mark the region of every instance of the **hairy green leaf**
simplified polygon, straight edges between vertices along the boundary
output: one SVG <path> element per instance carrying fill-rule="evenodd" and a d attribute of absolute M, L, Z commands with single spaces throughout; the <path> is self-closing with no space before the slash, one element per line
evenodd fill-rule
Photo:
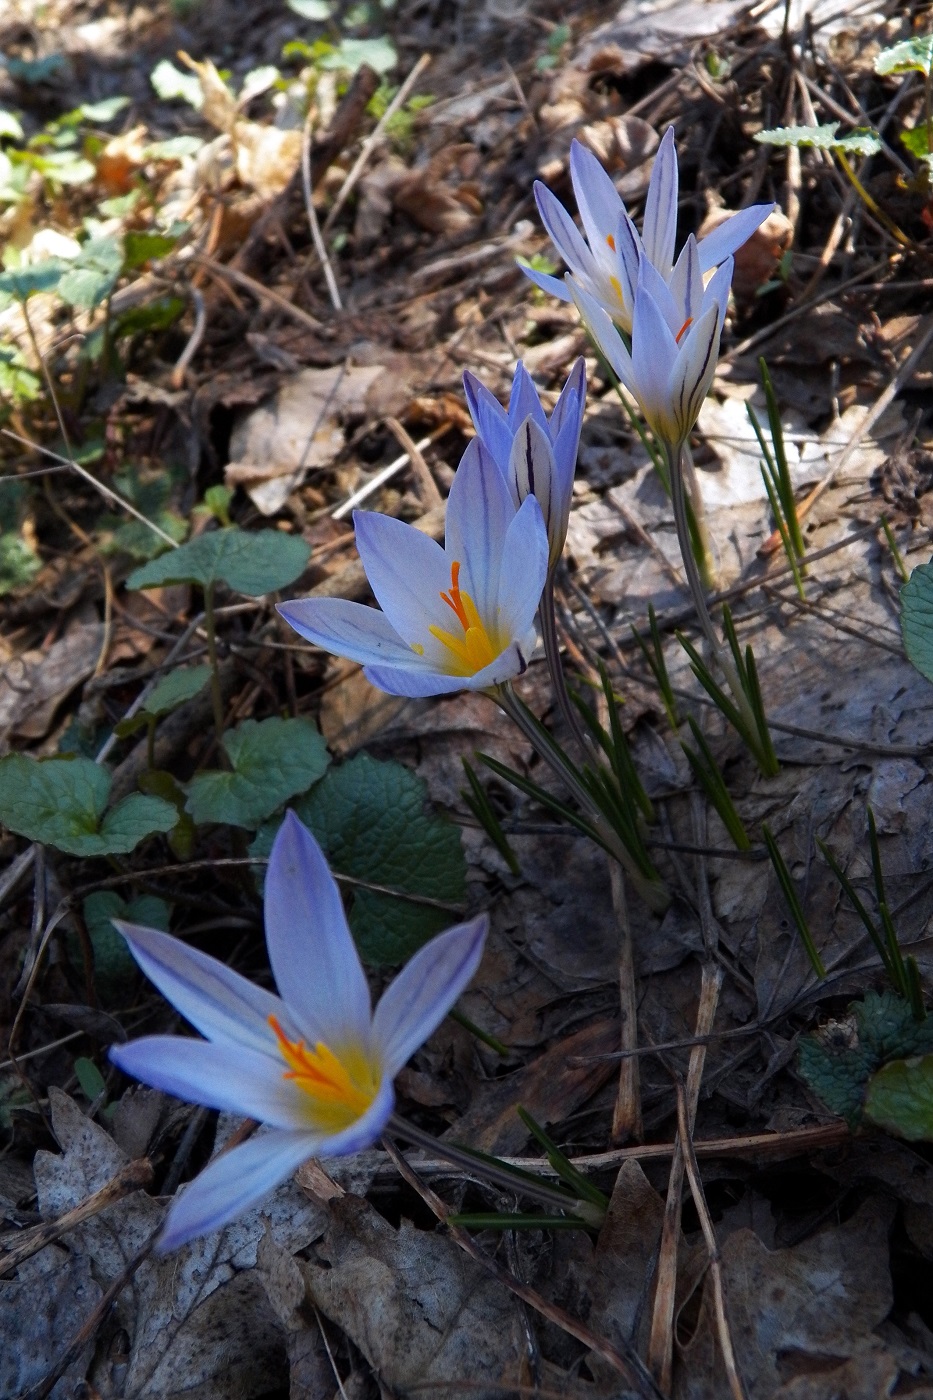
<path fill-rule="evenodd" d="M 906 652 L 910 661 L 928 680 L 933 681 L 933 560 L 914 569 L 908 582 L 901 590 L 901 627 Z"/>
<path fill-rule="evenodd" d="M 169 831 L 176 823 L 175 809 L 160 799 L 133 794 L 105 813 L 112 777 L 106 769 L 87 758 L 57 758 L 39 761 L 14 753 L 0 760 L 0 820 L 13 831 L 29 839 L 46 843 L 72 855 L 89 856 L 129 852 L 147 835 Z"/>
<path fill-rule="evenodd" d="M 127 588 L 139 589 L 178 583 L 194 583 L 207 587 L 219 581 L 248 596 L 257 596 L 285 587 L 301 575 L 310 556 L 310 548 L 303 539 L 271 529 L 248 533 L 233 527 L 206 533 L 134 571 L 127 580 Z"/>
<path fill-rule="evenodd" d="M 865 1098 L 864 1115 L 878 1126 L 898 1136 L 912 1141 L 933 1139 L 933 1053 L 919 1057 L 892 1061 L 882 1067 L 870 1080 Z"/>
<path fill-rule="evenodd" d="M 824 125 L 783 127 L 762 131 L 755 135 L 756 141 L 781 147 L 796 146 L 832 150 L 836 149 L 856 155 L 870 155 L 881 150 L 880 139 L 869 129 L 857 129 L 843 137 L 837 136 L 839 122 Z"/>
<path fill-rule="evenodd" d="M 875 59 L 875 72 L 881 75 L 900 74 L 915 70 L 928 77 L 933 69 L 933 35 L 925 35 L 906 40 L 880 52 Z"/>
<path fill-rule="evenodd" d="M 248 720 L 224 734 L 223 743 L 234 772 L 210 771 L 197 774 L 187 786 L 187 811 L 196 823 L 225 823 L 254 830 L 289 798 L 306 791 L 325 771 L 330 759 L 324 741 L 311 720 L 272 717 L 262 721 Z"/>

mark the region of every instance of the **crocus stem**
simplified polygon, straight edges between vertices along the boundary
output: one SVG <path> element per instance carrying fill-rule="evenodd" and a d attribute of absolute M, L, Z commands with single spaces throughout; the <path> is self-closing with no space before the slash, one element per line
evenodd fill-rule
<path fill-rule="evenodd" d="M 596 1225 L 602 1224 L 604 1212 L 593 1203 L 575 1200 L 566 1191 L 527 1179 L 526 1172 L 520 1176 L 488 1159 L 435 1138 L 430 1134 L 412 1125 L 397 1115 L 392 1115 L 387 1126 L 389 1133 L 446 1161 L 472 1175 L 480 1176 L 511 1192 L 533 1197 L 550 1206 L 556 1206 L 568 1213 L 577 1215 Z"/>
<path fill-rule="evenodd" d="M 217 743 L 221 745 L 224 729 L 224 708 L 221 690 L 216 641 L 216 629 L 214 607 L 214 586 L 211 582 L 204 588 L 204 621 L 211 675 L 211 692 Z"/>
<path fill-rule="evenodd" d="M 568 758 L 558 750 L 557 746 L 545 742 L 523 707 L 517 700 L 509 684 L 505 683 L 487 692 L 516 725 L 539 755 L 555 773 L 586 813 L 592 827 L 605 847 L 619 862 L 629 875 L 635 888 L 651 909 L 660 912 L 667 908 L 670 897 L 661 881 L 648 879 L 642 873 L 616 831 L 608 821 L 581 780 Z"/>
<path fill-rule="evenodd" d="M 692 512 L 694 554 L 696 558 L 704 588 L 710 588 L 712 584 L 712 576 L 710 570 L 710 555 L 709 536 L 706 524 L 704 508 L 691 452 L 688 445 L 684 443 L 681 454 L 681 459 L 684 469 L 684 478 L 689 499 L 689 507 Z M 688 527 L 691 522 L 688 514 Z"/>
<path fill-rule="evenodd" d="M 737 670 L 718 638 L 707 605 L 705 592 L 691 543 L 687 517 L 682 464 L 682 445 L 667 445 L 671 482 L 671 496 L 679 545 L 681 551 L 685 573 L 699 622 L 714 659 L 727 681 L 737 708 L 746 724 L 749 738 L 754 742 L 758 732 L 758 725 Z"/>
<path fill-rule="evenodd" d="M 584 755 L 589 755 L 591 748 L 589 738 L 585 733 L 568 691 L 561 661 L 555 609 L 553 572 L 549 572 L 539 608 L 539 620 L 541 625 L 543 642 L 548 669 L 555 695 L 561 715 Z"/>

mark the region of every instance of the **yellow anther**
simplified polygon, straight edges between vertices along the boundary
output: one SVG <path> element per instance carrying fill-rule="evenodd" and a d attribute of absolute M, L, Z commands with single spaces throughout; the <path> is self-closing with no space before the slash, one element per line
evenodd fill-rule
<path fill-rule="evenodd" d="M 282 1077 L 292 1080 L 312 1100 L 315 1116 L 331 1129 L 347 1126 L 361 1116 L 372 1105 L 379 1087 L 373 1068 L 363 1050 L 354 1047 L 338 1056 L 321 1041 L 310 1050 L 302 1040 L 292 1041 L 287 1038 L 275 1016 L 271 1014 L 267 1021 L 274 1032 L 282 1058 L 289 1067 Z"/>

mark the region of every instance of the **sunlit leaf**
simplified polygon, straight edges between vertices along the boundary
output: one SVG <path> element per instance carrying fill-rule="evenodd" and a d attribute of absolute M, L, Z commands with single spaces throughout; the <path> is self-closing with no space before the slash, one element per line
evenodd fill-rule
<path fill-rule="evenodd" d="M 901 589 L 901 627 L 906 653 L 912 663 L 928 680 L 933 681 L 933 560 L 914 569 L 907 584 Z"/>
<path fill-rule="evenodd" d="M 916 71 L 928 77 L 933 69 L 933 34 L 911 38 L 880 52 L 875 59 L 875 72 L 880 75 L 901 74 L 911 71 Z"/>
<path fill-rule="evenodd" d="M 225 823 L 254 830 L 291 797 L 306 790 L 323 775 L 329 762 L 325 742 L 310 720 L 272 717 L 262 721 L 247 720 L 223 736 L 223 745 L 234 771 L 207 771 L 196 775 L 187 786 L 187 811 L 196 823 Z"/>
<path fill-rule="evenodd" d="M 127 580 L 127 588 L 138 589 L 177 583 L 194 583 L 206 587 L 221 581 L 232 589 L 250 596 L 257 596 L 283 588 L 300 576 L 310 558 L 310 548 L 303 539 L 273 529 L 247 533 L 233 527 L 206 533 L 134 571 Z"/>

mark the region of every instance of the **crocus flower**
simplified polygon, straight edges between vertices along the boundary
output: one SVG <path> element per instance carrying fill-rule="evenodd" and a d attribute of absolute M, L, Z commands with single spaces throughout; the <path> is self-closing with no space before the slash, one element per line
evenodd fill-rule
<path fill-rule="evenodd" d="M 393 1077 L 442 1020 L 473 976 L 481 958 L 488 922 L 485 914 L 451 929 L 422 946 L 387 989 L 373 1014 L 367 982 L 344 916 L 340 895 L 316 840 L 290 811 L 272 846 L 265 886 L 265 922 L 268 953 L 280 996 L 260 988 L 215 959 L 162 932 L 124 923 L 117 924 L 140 968 L 206 1040 L 160 1034 L 110 1048 L 111 1058 L 123 1071 L 159 1089 L 195 1103 L 257 1119 L 269 1128 L 214 1159 L 174 1202 L 158 1245 L 164 1251 L 218 1228 L 261 1199 L 309 1157 L 355 1153 L 375 1143 L 394 1109 Z"/>
<path fill-rule="evenodd" d="M 632 331 L 635 295 L 641 262 L 648 261 L 665 282 L 670 282 L 674 269 L 679 180 L 674 129 L 669 127 L 655 156 L 640 237 L 614 184 L 594 154 L 578 140 L 571 144 L 570 172 L 585 237 L 581 235 L 565 208 L 546 186 L 536 181 L 534 188 L 538 209 L 548 234 L 570 271 L 564 281 L 522 265 L 524 271 L 538 286 L 565 301 L 571 300 L 575 286 L 597 301 L 627 335 Z M 773 204 L 758 204 L 737 212 L 696 245 L 702 275 L 714 270 L 746 242 L 774 208 Z"/>
<path fill-rule="evenodd" d="M 492 393 L 468 370 L 464 375 L 465 394 L 477 434 L 504 476 L 517 508 L 528 495 L 534 495 L 541 506 L 549 540 L 549 567 L 554 568 L 561 554 L 566 536 L 579 440 L 585 405 L 586 382 L 583 358 L 576 362 L 548 420 L 531 377 L 520 359 L 514 374 L 508 410 L 504 409 Z"/>
<path fill-rule="evenodd" d="M 505 478 L 478 437 L 470 443 L 453 480 L 448 502 L 444 548 L 413 526 L 375 512 L 354 512 L 356 543 L 369 583 L 382 611 L 344 599 L 303 599 L 279 605 L 279 613 L 305 638 L 328 651 L 362 663 L 368 680 L 387 693 L 406 696 L 430 696 L 464 689 L 483 690 L 500 685 L 525 671 L 535 643 L 533 622 L 547 575 L 548 541 L 540 504 L 530 495 L 516 509 Z"/>
<path fill-rule="evenodd" d="M 680 262 L 685 265 L 671 288 L 648 261 L 641 264 L 634 301 L 630 351 L 606 311 L 595 298 L 568 279 L 575 302 L 592 337 L 618 377 L 636 399 L 653 433 L 671 454 L 676 454 L 692 429 L 714 376 L 733 269 L 731 256 L 720 266 L 704 289 L 697 244 L 691 234 Z"/>

